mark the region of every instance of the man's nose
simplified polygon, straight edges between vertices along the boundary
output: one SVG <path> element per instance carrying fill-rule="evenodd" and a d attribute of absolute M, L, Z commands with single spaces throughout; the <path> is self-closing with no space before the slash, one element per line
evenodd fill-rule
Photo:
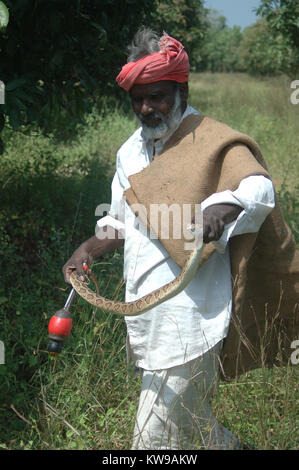
<path fill-rule="evenodd" d="M 144 99 L 142 103 L 141 112 L 141 114 L 145 115 L 145 116 L 150 114 L 154 112 L 154 109 L 149 99 Z"/>

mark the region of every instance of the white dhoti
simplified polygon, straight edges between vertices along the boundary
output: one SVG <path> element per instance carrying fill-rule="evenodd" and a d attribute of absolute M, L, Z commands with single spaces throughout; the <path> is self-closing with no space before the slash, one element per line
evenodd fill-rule
<path fill-rule="evenodd" d="M 219 354 L 222 342 L 220 342 L 212 349 L 202 356 L 185 364 L 167 369 L 154 371 L 143 370 L 142 387 L 136 421 L 132 448 L 133 450 L 192 449 L 236 449 L 240 447 L 240 442 L 231 432 L 219 424 L 212 414 L 210 406 L 210 401 L 217 387 L 219 366 Z"/>

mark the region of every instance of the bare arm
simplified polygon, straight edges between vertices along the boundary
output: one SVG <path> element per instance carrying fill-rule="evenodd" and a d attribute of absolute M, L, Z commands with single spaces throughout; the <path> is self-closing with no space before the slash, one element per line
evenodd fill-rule
<path fill-rule="evenodd" d="M 70 275 L 75 269 L 79 275 L 84 276 L 84 272 L 82 267 L 84 260 L 89 267 L 95 258 L 96 259 L 107 253 L 111 252 L 123 245 L 124 240 L 120 238 L 118 232 L 111 227 L 110 226 L 101 228 L 101 232 L 106 234 L 106 238 L 101 239 L 96 236 L 91 237 L 80 245 L 65 264 L 62 269 L 65 281 L 68 283 L 70 282 Z"/>

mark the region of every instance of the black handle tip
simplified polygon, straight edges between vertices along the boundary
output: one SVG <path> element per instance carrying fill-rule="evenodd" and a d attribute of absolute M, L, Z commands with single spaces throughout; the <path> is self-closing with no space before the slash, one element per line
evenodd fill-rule
<path fill-rule="evenodd" d="M 62 350 L 63 344 L 64 343 L 60 341 L 56 341 L 51 339 L 49 342 L 48 347 L 48 351 L 51 356 L 55 356 L 59 354 Z"/>

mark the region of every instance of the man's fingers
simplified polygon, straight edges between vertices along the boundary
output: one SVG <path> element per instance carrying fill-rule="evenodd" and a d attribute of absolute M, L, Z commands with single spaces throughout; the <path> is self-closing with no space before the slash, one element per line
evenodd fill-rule
<path fill-rule="evenodd" d="M 212 241 L 216 241 L 220 239 L 223 233 L 224 229 L 224 224 L 218 217 L 214 217 L 214 216 L 209 218 L 209 220 L 204 222 L 203 239 L 204 243 L 207 243 Z"/>
<path fill-rule="evenodd" d="M 66 263 L 63 268 L 62 270 L 64 277 L 65 282 L 70 283 L 70 277 L 73 271 L 76 271 L 82 281 L 85 281 L 86 279 L 85 272 L 83 266 L 83 260 L 82 262 L 70 264 Z"/>
<path fill-rule="evenodd" d="M 73 254 L 65 264 L 62 269 L 63 274 L 64 276 L 65 282 L 70 283 L 70 277 L 74 270 L 78 274 L 79 278 L 83 281 L 87 281 L 88 279 L 87 275 L 89 270 L 88 268 L 92 265 L 93 259 L 89 252 L 86 248 L 84 242 Z"/>
<path fill-rule="evenodd" d="M 79 278 L 81 281 L 85 281 L 87 280 L 87 276 L 86 275 L 88 271 L 87 269 L 84 269 L 84 264 L 87 265 L 86 260 L 80 260 L 80 262 L 76 263 L 75 268 L 77 275 L 78 273 Z"/>
<path fill-rule="evenodd" d="M 67 264 L 63 266 L 62 270 L 65 282 L 70 283 L 70 277 L 71 273 L 75 270 L 75 266 L 73 265 L 67 265 Z"/>
<path fill-rule="evenodd" d="M 220 218 L 216 218 L 214 224 L 214 230 L 213 237 L 213 241 L 216 241 L 220 239 L 223 233 L 224 229 L 224 224 Z"/>

